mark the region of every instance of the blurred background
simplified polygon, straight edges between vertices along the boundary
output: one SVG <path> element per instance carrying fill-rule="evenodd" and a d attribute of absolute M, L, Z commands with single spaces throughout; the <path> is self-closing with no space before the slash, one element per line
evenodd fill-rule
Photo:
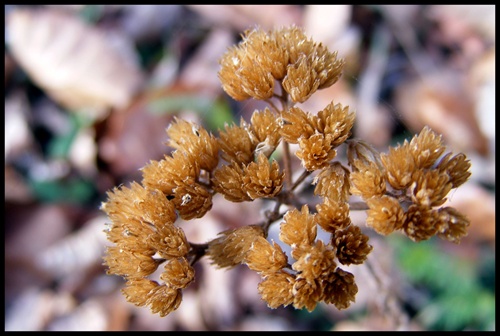
<path fill-rule="evenodd" d="M 6 5 L 5 16 L 5 330 L 69 331 L 102 330 L 188 331 L 193 330 L 299 330 L 303 331 L 378 330 L 495 330 L 495 7 L 491 5 L 169 5 L 96 5 L 36 6 Z M 115 186 L 141 180 L 140 168 L 167 153 L 165 128 L 175 116 L 198 122 L 214 133 L 226 123 L 247 119 L 259 103 L 251 101 L 235 102 L 222 91 L 217 75 L 221 55 L 240 40 L 240 33 L 257 25 L 269 29 L 294 24 L 305 28 L 306 34 L 347 60 L 342 79 L 332 87 L 315 93 L 303 108 L 316 113 L 333 100 L 357 111 L 354 135 L 375 145 L 380 151 L 411 137 L 425 125 L 442 134 L 449 151 L 465 153 L 472 162 L 471 179 L 449 195 L 449 203 L 471 219 L 469 234 L 459 246 L 436 238 L 417 244 L 396 234 L 384 238 L 370 233 L 372 270 L 363 265 L 352 267 L 359 289 L 354 305 L 340 312 L 332 305 L 321 304 L 311 313 L 289 307 L 270 310 L 257 294 L 258 275 L 243 266 L 228 270 L 213 269 L 205 259 L 198 265 L 195 283 L 185 290 L 180 309 L 163 318 L 126 302 L 120 290 L 125 282 L 120 277 L 106 275 L 101 259 L 107 242 L 103 230 L 107 220 L 99 206 L 106 198 L 106 192 Z M 213 210 L 200 220 L 181 223 L 190 242 L 204 243 L 225 228 L 259 220 L 259 202 L 232 205 L 216 197 Z M 362 213 L 352 218 L 364 226 Z"/>

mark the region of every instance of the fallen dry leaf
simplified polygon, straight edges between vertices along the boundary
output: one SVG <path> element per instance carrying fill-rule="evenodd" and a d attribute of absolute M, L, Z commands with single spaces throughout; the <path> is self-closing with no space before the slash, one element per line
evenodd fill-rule
<path fill-rule="evenodd" d="M 131 98 L 139 88 L 143 80 L 141 72 L 138 66 L 112 46 L 118 40 L 113 40 L 103 32 L 94 27 L 87 25 L 72 13 L 49 8 L 39 8 L 35 10 L 25 9 L 16 9 L 11 11 L 7 18 L 8 46 L 14 58 L 28 74 L 36 84 L 42 88 L 56 101 L 68 109 L 84 109 L 95 112 L 100 117 L 109 108 L 126 106 Z"/>
<path fill-rule="evenodd" d="M 51 290 L 46 290 L 33 287 L 25 289 L 21 295 L 17 297 L 11 308 L 6 316 L 5 327 L 5 331 L 44 331 L 47 325 L 55 318 L 60 315 L 68 313 L 75 308 L 76 304 L 75 300 L 70 296 L 63 293 L 59 295 Z"/>
<path fill-rule="evenodd" d="M 416 78 L 400 85 L 396 88 L 395 105 L 406 125 L 411 131 L 418 133 L 426 124 L 436 132 L 443 135 L 445 142 L 451 146 L 455 152 L 476 152 L 482 155 L 488 155 L 489 151 L 487 138 L 480 129 L 476 115 L 472 94 L 466 88 L 464 82 L 465 78 L 463 74 L 453 70 L 445 70 L 431 74 L 427 74 L 423 79 Z"/>
<path fill-rule="evenodd" d="M 209 20 L 219 25 L 223 24 L 231 26 L 237 31 L 243 31 L 250 28 L 255 25 L 259 25 L 266 29 L 271 29 L 274 27 L 286 26 L 292 24 L 300 25 L 302 18 L 302 9 L 296 5 L 188 5 L 189 8 L 197 12 Z"/>

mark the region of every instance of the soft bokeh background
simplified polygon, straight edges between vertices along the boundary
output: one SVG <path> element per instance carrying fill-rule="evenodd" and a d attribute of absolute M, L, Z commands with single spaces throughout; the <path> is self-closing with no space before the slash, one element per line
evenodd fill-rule
<path fill-rule="evenodd" d="M 241 330 L 495 330 L 495 7 L 491 5 L 407 5 L 403 6 L 313 5 L 108 5 L 28 6 L 7 5 L 5 15 L 5 330 Z M 197 267 L 196 282 L 185 291 L 181 307 L 164 319 L 126 302 L 120 292 L 124 281 L 119 277 L 106 275 L 101 258 L 107 243 L 103 231 L 106 216 L 98 209 L 110 188 L 142 179 L 139 169 L 152 159 L 159 160 L 167 150 L 165 129 L 174 116 L 196 121 L 214 132 L 225 123 L 248 117 L 259 104 L 251 101 L 234 102 L 222 91 L 217 75 L 219 57 L 240 38 L 241 32 L 258 24 L 267 29 L 293 24 L 305 27 L 307 34 L 347 60 L 343 78 L 330 88 L 315 93 L 303 107 L 312 112 L 320 110 L 333 99 L 356 110 L 355 136 L 371 142 L 380 150 L 409 138 L 427 124 L 442 135 L 451 152 L 465 152 L 472 162 L 472 179 L 449 195 L 449 202 L 471 219 L 470 233 L 459 246 L 437 239 L 416 244 L 400 236 L 381 237 L 371 233 L 373 271 L 362 265 L 351 268 L 360 289 L 353 305 L 343 312 L 322 303 L 311 313 L 289 307 L 269 310 L 256 291 L 260 277 L 243 266 L 228 271 L 214 269 L 204 259 Z M 202 219 L 182 224 L 190 241 L 203 243 L 225 228 L 259 220 L 259 202 L 232 204 L 216 197 L 213 210 Z M 352 217 L 363 226 L 363 213 Z"/>

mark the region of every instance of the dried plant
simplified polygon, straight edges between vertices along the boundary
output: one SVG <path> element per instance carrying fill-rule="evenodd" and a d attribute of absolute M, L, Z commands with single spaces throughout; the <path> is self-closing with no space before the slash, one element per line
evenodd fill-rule
<path fill-rule="evenodd" d="M 355 115 L 347 106 L 332 102 L 316 114 L 302 109 L 295 104 L 308 100 L 315 91 L 331 86 L 340 78 L 345 63 L 323 45 L 308 38 L 302 29 L 293 26 L 266 32 L 258 28 L 244 32 L 240 43 L 227 51 L 220 60 L 221 68 L 218 74 L 225 92 L 236 100 L 256 99 L 268 102 L 269 108 L 254 111 L 250 120 L 226 126 L 216 137 L 197 124 L 177 119 L 167 128 L 171 153 L 159 161 L 152 161 L 142 169 L 143 181 L 109 191 L 102 208 L 111 219 L 106 235 L 114 245 L 108 247 L 104 260 L 110 274 L 120 275 L 127 280 L 123 292 L 127 300 L 139 306 L 149 306 L 152 311 L 164 316 L 177 309 L 182 302 L 182 292 L 195 278 L 193 265 L 203 257 L 209 258 L 215 267 L 228 268 L 244 263 L 263 278 L 256 289 L 270 308 L 290 305 L 312 311 L 319 302 L 331 303 L 339 309 L 346 309 L 354 302 L 358 289 L 353 275 L 342 266 L 363 264 L 372 249 L 368 236 L 350 220 L 350 211 L 367 211 L 366 226 L 385 236 L 398 230 L 416 242 L 436 236 L 457 243 L 466 235 L 469 220 L 453 207 L 442 207 L 449 192 L 468 180 L 470 164 L 465 155 L 446 153 L 441 136 L 426 127 L 409 141 L 382 154 L 362 140 L 351 138 Z M 275 203 L 273 210 L 266 212 L 262 222 L 225 231 L 205 244 L 191 244 L 175 220 L 202 218 L 212 207 L 212 198 L 217 192 L 230 202 L 248 202 L 263 198 Z M 316 203 L 301 197 L 298 186 L 311 175 Z M 279 243 L 268 240 L 269 227 L 279 222 Z M 346 164 L 338 161 L 337 148 L 346 146 Z M 297 174 L 292 170 L 294 158 L 300 160 L 304 172 Z M 164 269 L 158 281 L 150 278 L 161 264 Z M 318 238 L 318 228 L 330 234 L 327 242 Z M 361 197 L 364 202 L 352 204 L 352 194 Z M 291 247 L 290 256 L 284 252 L 283 245 Z M 297 146 L 296 153 L 291 152 L 291 144 Z"/>

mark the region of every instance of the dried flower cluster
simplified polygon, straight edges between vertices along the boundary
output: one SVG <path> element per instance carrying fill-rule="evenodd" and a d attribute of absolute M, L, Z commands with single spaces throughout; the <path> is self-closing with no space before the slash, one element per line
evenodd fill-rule
<path fill-rule="evenodd" d="M 108 193 L 108 200 L 101 205 L 111 221 L 106 233 L 113 246 L 108 247 L 105 262 L 109 272 L 126 278 L 125 297 L 137 306 L 149 306 L 153 312 L 164 316 L 177 309 L 182 299 L 182 292 L 194 279 L 193 264 L 206 255 L 216 267 L 231 267 L 243 263 L 262 276 L 257 290 L 270 308 L 290 305 L 312 311 L 319 302 L 332 303 L 339 309 L 349 308 L 358 290 L 353 274 L 342 269 L 342 265 L 363 264 L 372 249 L 368 237 L 350 220 L 351 196 L 356 194 L 364 200 L 368 216 L 366 225 L 384 236 L 398 229 L 416 242 L 435 235 L 457 243 L 467 234 L 468 219 L 453 208 L 442 207 L 450 190 L 463 184 L 469 177 L 470 163 L 463 154 L 443 156 L 445 148 L 440 137 L 426 127 L 410 141 L 390 150 L 387 154 L 378 152 L 361 140 L 350 139 L 356 115 L 347 107 L 333 101 L 322 110 L 312 113 L 295 106 L 310 98 L 315 91 L 331 86 L 340 78 L 344 62 L 322 45 L 307 38 L 302 29 L 293 26 L 267 32 L 257 28 L 244 33 L 239 44 L 231 48 L 222 56 L 219 77 L 226 93 L 236 100 L 256 99 L 268 102 L 269 108 L 254 111 L 249 121 L 241 119 L 239 124 L 228 125 L 215 136 L 198 124 L 177 119 L 167 128 L 169 152 L 161 161 L 152 161 L 142 169 L 142 182 L 116 188 Z M 203 217 L 212 207 L 212 198 L 218 192 L 228 201 L 241 202 L 265 199 L 275 203 L 274 209 L 266 213 L 263 223 L 242 226 L 222 232 L 206 244 L 189 243 L 182 229 L 175 224 L 178 217 L 187 220 Z M 298 197 L 297 187 L 313 173 L 314 194 L 320 199 L 312 205 Z M 280 221 L 279 242 L 268 240 L 269 226 Z M 292 181 L 291 161 L 294 157 L 301 162 L 303 173 Z M 347 145 L 347 166 L 336 160 L 338 146 Z M 327 242 L 318 238 L 318 228 L 330 234 Z M 164 268 L 158 280 L 151 278 L 161 264 Z M 298 146 L 295 153 L 290 153 L 290 144 Z M 282 250 L 286 244 L 290 249 L 290 256 Z M 281 144 L 283 152 L 275 152 Z"/>

